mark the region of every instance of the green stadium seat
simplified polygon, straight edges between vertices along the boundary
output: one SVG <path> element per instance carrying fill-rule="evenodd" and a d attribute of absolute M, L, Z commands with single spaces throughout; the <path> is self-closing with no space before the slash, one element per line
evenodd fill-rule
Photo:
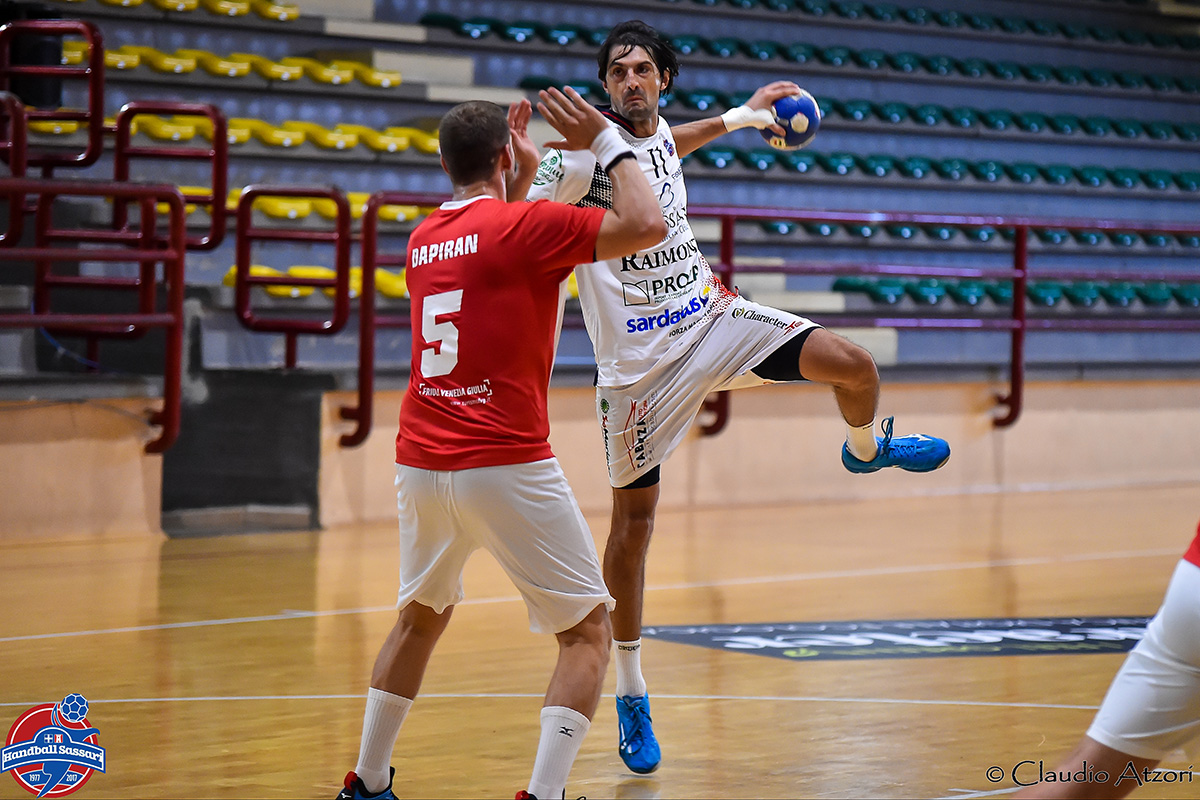
<path fill-rule="evenodd" d="M 587 29 L 579 26 L 563 23 L 545 25 L 542 31 L 542 38 L 549 43 L 564 46 L 568 46 L 586 39 Z"/>
<path fill-rule="evenodd" d="M 1175 81 L 1180 91 L 1191 94 L 1200 93 L 1200 79 L 1188 76 L 1179 76 Z"/>
<path fill-rule="evenodd" d="M 1162 308 L 1170 304 L 1173 296 L 1170 285 L 1164 282 L 1150 282 L 1135 286 L 1135 292 L 1144 305 L 1151 308 Z"/>
<path fill-rule="evenodd" d="M 970 280 L 961 280 L 956 282 L 946 282 L 945 287 L 948 295 L 959 305 L 973 307 L 980 305 L 987 296 L 986 286 L 983 282 Z"/>
<path fill-rule="evenodd" d="M 947 288 L 942 282 L 935 279 L 920 279 L 922 280 L 909 281 L 905 283 L 905 293 L 919 305 L 937 305 L 941 303 L 947 294 Z"/>
<path fill-rule="evenodd" d="M 1116 85 L 1116 76 L 1111 70 L 1095 68 L 1084 71 L 1085 80 L 1091 85 L 1098 88 L 1107 88 Z"/>
<path fill-rule="evenodd" d="M 879 304 L 894 305 L 899 303 L 906 294 L 904 282 L 893 278 L 882 278 L 876 281 L 869 282 L 866 287 L 867 294 L 873 301 Z"/>
<path fill-rule="evenodd" d="M 1001 305 L 1011 305 L 1013 301 L 1013 285 L 1011 281 L 997 281 L 993 282 L 988 282 L 985 286 L 985 290 L 994 303 Z"/>
<path fill-rule="evenodd" d="M 736 161 L 736 150 L 732 148 L 717 146 L 710 146 L 698 149 L 695 153 L 698 160 L 706 166 L 722 169 L 727 167 Z"/>
<path fill-rule="evenodd" d="M 948 117 L 950 123 L 958 127 L 966 128 L 973 127 L 979 124 L 980 120 L 980 113 L 975 109 L 967 107 L 956 107 L 949 110 Z"/>
<path fill-rule="evenodd" d="M 926 71 L 932 74 L 943 76 L 951 75 L 960 72 L 957 59 L 944 55 L 934 55 L 926 58 L 921 61 Z"/>
<path fill-rule="evenodd" d="M 1054 82 L 1056 79 L 1053 68 L 1044 64 L 1026 64 L 1021 66 L 1021 70 L 1025 78 L 1030 81 L 1036 83 L 1047 83 Z"/>
<path fill-rule="evenodd" d="M 966 23 L 963 15 L 959 12 L 955 10 L 942 10 L 934 12 L 934 20 L 939 26 L 953 29 L 960 28 Z"/>
<path fill-rule="evenodd" d="M 675 50 L 681 55 L 691 55 L 700 51 L 702 44 L 700 37 L 693 35 L 681 35 L 670 38 L 671 43 Z"/>
<path fill-rule="evenodd" d="M 919 156 L 910 156 L 900 160 L 897 164 L 897 168 L 904 177 L 918 179 L 923 178 L 930 174 L 933 168 L 932 162 L 927 158 Z"/>
<path fill-rule="evenodd" d="M 1152 73 L 1145 76 L 1148 85 L 1153 89 L 1157 91 L 1174 91 L 1178 88 L 1172 76 L 1155 73 Z"/>
<path fill-rule="evenodd" d="M 788 235 L 794 232 L 798 227 L 797 223 L 786 221 L 767 221 L 761 223 L 761 227 L 765 232 L 780 235 Z"/>
<path fill-rule="evenodd" d="M 967 14 L 964 18 L 965 22 L 974 30 L 986 32 L 992 32 L 996 30 L 998 26 L 997 18 L 989 14 Z"/>
<path fill-rule="evenodd" d="M 1147 170 L 1141 174 L 1142 181 L 1146 187 L 1154 190 L 1161 191 L 1169 190 L 1175 183 L 1174 174 L 1166 170 Z"/>
<path fill-rule="evenodd" d="M 990 226 L 969 226 L 961 229 L 965 238 L 976 243 L 987 243 L 993 241 L 999 234 L 997 230 Z"/>
<path fill-rule="evenodd" d="M 937 160 L 933 161 L 933 166 L 938 175 L 944 179 L 953 180 L 961 180 L 968 172 L 968 163 L 962 159 L 956 158 L 949 158 L 944 160 Z"/>
<path fill-rule="evenodd" d="M 868 224 L 860 223 L 850 223 L 844 226 L 847 234 L 853 237 L 864 239 L 868 239 L 874 236 L 877 231 L 877 227 Z"/>
<path fill-rule="evenodd" d="M 1180 139 L 1186 142 L 1193 143 L 1200 142 L 1200 124 L 1186 123 L 1174 125 L 1175 132 Z"/>
<path fill-rule="evenodd" d="M 817 162 L 825 172 L 844 176 L 853 172 L 856 167 L 855 158 L 851 153 L 838 152 L 825 154 L 817 154 Z"/>
<path fill-rule="evenodd" d="M 1117 281 L 1100 286 L 1101 295 L 1110 306 L 1121 308 L 1127 308 L 1132 305 L 1137 298 L 1136 288 L 1131 282 Z"/>
<path fill-rule="evenodd" d="M 1081 120 L 1082 129 L 1088 134 L 1094 136 L 1105 136 L 1113 132 L 1113 125 L 1111 120 L 1106 117 L 1100 116 L 1089 116 Z"/>
<path fill-rule="evenodd" d="M 906 8 L 901 12 L 904 18 L 909 24 L 920 25 L 925 25 L 930 23 L 932 19 L 932 12 L 926 8 L 918 6 Z"/>
<path fill-rule="evenodd" d="M 847 64 L 851 61 L 851 49 L 844 46 L 833 46 L 818 50 L 818 57 L 824 63 L 831 66 L 843 66 Z"/>
<path fill-rule="evenodd" d="M 1069 39 L 1076 40 L 1090 38 L 1090 34 L 1086 27 L 1080 24 L 1069 22 L 1059 23 L 1059 29 L 1063 35 Z"/>
<path fill-rule="evenodd" d="M 963 76 L 971 78 L 978 78 L 988 74 L 988 62 L 982 59 L 976 58 L 961 59 L 957 64 L 957 69 Z"/>
<path fill-rule="evenodd" d="M 1020 65 L 1011 61 L 997 61 L 989 63 L 989 69 L 992 75 L 1003 80 L 1013 81 L 1023 77 Z"/>
<path fill-rule="evenodd" d="M 1118 31 L 1119 38 L 1127 44 L 1141 46 L 1149 44 L 1149 38 L 1145 32 L 1135 28 L 1124 28 Z"/>
<path fill-rule="evenodd" d="M 1011 112 L 1001 109 L 995 109 L 983 112 L 981 118 L 984 124 L 989 128 L 993 130 L 1002 131 L 1010 129 L 1015 125 L 1015 120 Z"/>
<path fill-rule="evenodd" d="M 1162 121 L 1142 122 L 1142 127 L 1149 138 L 1156 141 L 1166 141 L 1174 138 L 1175 134 L 1174 130 L 1169 123 Z"/>
<path fill-rule="evenodd" d="M 1142 176 L 1139 170 L 1131 168 L 1114 168 L 1109 171 L 1109 176 L 1112 183 L 1119 188 L 1128 189 L 1139 188 L 1142 184 Z"/>
<path fill-rule="evenodd" d="M 839 16 L 848 19 L 854 20 L 864 18 L 867 14 L 867 9 L 865 4 L 856 0 L 841 0 L 833 3 L 832 7 L 835 13 Z"/>
<path fill-rule="evenodd" d="M 1086 166 L 1075 169 L 1075 173 L 1077 178 L 1083 185 L 1094 188 L 1099 188 L 1109 181 L 1107 172 L 1103 167 L 1097 166 Z"/>
<path fill-rule="evenodd" d="M 1123 88 L 1132 89 L 1142 89 L 1146 87 L 1147 83 L 1144 74 L 1132 71 L 1125 70 L 1116 72 L 1115 76 L 1118 84 Z"/>
<path fill-rule="evenodd" d="M 699 111 L 708 111 L 729 106 L 728 100 L 722 92 L 711 89 L 703 89 L 687 90 L 676 88 L 674 94 L 686 107 Z"/>
<path fill-rule="evenodd" d="M 1142 239 L 1148 247 L 1161 248 L 1170 246 L 1173 242 L 1172 237 L 1161 233 L 1142 233 Z"/>
<path fill-rule="evenodd" d="M 810 63 L 817 58 L 817 53 L 816 49 L 813 45 L 802 42 L 796 42 L 786 47 L 782 52 L 785 59 L 794 63 Z"/>
<path fill-rule="evenodd" d="M 955 238 L 958 232 L 957 228 L 946 225 L 926 225 L 921 227 L 928 238 L 941 242 L 948 242 Z"/>
<path fill-rule="evenodd" d="M 880 120 L 894 124 L 896 124 L 906 121 L 909 117 L 911 110 L 909 106 L 903 103 L 894 102 L 880 104 L 875 106 L 874 110 L 875 114 Z"/>
<path fill-rule="evenodd" d="M 758 6 L 757 0 L 726 0 L 727 3 L 737 8 L 748 9 L 752 9 Z M 713 0 L 714 4 L 715 4 L 717 0 Z"/>
<path fill-rule="evenodd" d="M 1073 231 L 1072 236 L 1077 243 L 1088 246 L 1097 246 L 1103 244 L 1107 241 L 1106 237 L 1101 233 L 1097 231 Z"/>
<path fill-rule="evenodd" d="M 1053 22 L 1046 20 L 1030 20 L 1028 24 L 1029 30 L 1036 35 L 1046 37 L 1054 37 L 1061 34 L 1059 27 Z"/>
<path fill-rule="evenodd" d="M 946 115 L 946 111 L 943 107 L 932 104 L 924 104 L 911 109 L 911 118 L 919 124 L 930 126 L 934 126 L 939 124 L 945 120 Z"/>
<path fill-rule="evenodd" d="M 1037 281 L 1027 284 L 1027 296 L 1034 305 L 1042 307 L 1054 307 L 1065 297 L 1065 287 L 1062 283 L 1051 281 Z"/>
<path fill-rule="evenodd" d="M 1025 132 L 1034 133 L 1042 132 L 1050 127 L 1050 122 L 1046 115 L 1039 112 L 1027 112 L 1016 114 L 1014 119 L 1018 127 Z"/>
<path fill-rule="evenodd" d="M 982 161 L 969 163 L 969 168 L 972 174 L 978 179 L 986 182 L 993 183 L 999 181 L 1005 174 L 1004 163 L 991 159 Z"/>
<path fill-rule="evenodd" d="M 1093 308 L 1099 301 L 1101 296 L 1099 285 L 1090 281 L 1076 281 L 1066 285 L 1064 291 L 1066 298 L 1071 305 L 1082 308 Z"/>
<path fill-rule="evenodd" d="M 735 107 L 744 105 L 749 101 L 753 94 L 753 91 L 728 92 L 728 99 L 730 107 Z"/>
<path fill-rule="evenodd" d="M 1039 174 L 1038 165 L 1026 162 L 1019 162 L 1005 165 L 1004 169 L 1010 180 L 1016 183 L 1023 184 L 1031 184 L 1037 180 Z"/>
<path fill-rule="evenodd" d="M 1114 244 L 1121 247 L 1132 247 L 1139 243 L 1139 237 L 1133 233 L 1121 231 L 1113 231 L 1108 233 L 1109 240 Z"/>
<path fill-rule="evenodd" d="M 531 41 L 535 38 L 540 38 L 540 34 L 544 31 L 544 27 L 541 23 L 528 21 L 518 21 L 514 22 L 501 24 L 498 30 L 502 38 L 512 41 L 519 42 Z"/>
<path fill-rule="evenodd" d="M 756 60 L 771 60 L 778 57 L 781 51 L 780 45 L 776 42 L 765 40 L 756 40 L 747 42 L 741 42 L 740 45 L 742 52 L 749 57 Z"/>
<path fill-rule="evenodd" d="M 866 292 L 866 288 L 870 282 L 869 280 L 859 276 L 841 276 L 836 278 L 831 287 L 832 291 L 844 292 L 847 293 Z"/>
<path fill-rule="evenodd" d="M 838 104 L 835 99 L 825 96 L 814 97 L 823 119 L 832 114 L 837 113 Z"/>
<path fill-rule="evenodd" d="M 823 16 L 829 13 L 830 9 L 830 2 L 827 0 L 801 0 L 800 7 L 803 12 L 812 16 Z"/>
<path fill-rule="evenodd" d="M 1172 288 L 1172 293 L 1178 303 L 1182 306 L 1189 308 L 1200 308 L 1200 284 L 1181 284 Z"/>
<path fill-rule="evenodd" d="M 1182 234 L 1177 234 L 1176 239 L 1182 247 L 1200 248 L 1200 234 L 1193 234 L 1186 233 Z"/>
<path fill-rule="evenodd" d="M 740 52 L 742 43 L 740 39 L 733 37 L 719 37 L 712 39 L 702 39 L 701 44 L 704 50 L 712 55 L 724 58 L 732 57 Z"/>
<path fill-rule="evenodd" d="M 1003 17 L 998 20 L 999 28 L 1007 33 L 1014 34 L 1023 34 L 1029 32 L 1029 25 L 1027 20 L 1019 17 Z"/>
<path fill-rule="evenodd" d="M 854 62 L 860 67 L 866 69 L 877 70 L 883 68 L 887 63 L 887 55 L 884 51 L 874 48 L 870 48 L 852 52 L 851 56 Z"/>
<path fill-rule="evenodd" d="M 604 27 L 598 27 L 584 30 L 584 37 L 585 43 L 592 47 L 598 47 L 603 44 L 607 37 L 609 29 Z"/>
<path fill-rule="evenodd" d="M 1081 68 L 1070 66 L 1060 66 L 1054 68 L 1054 72 L 1059 82 L 1068 85 L 1076 86 L 1081 85 L 1087 82 L 1086 76 Z"/>
<path fill-rule="evenodd" d="M 777 156 L 777 161 L 787 170 L 798 173 L 808 173 L 814 170 L 816 166 L 816 158 L 814 154 L 808 152 L 792 151 L 780 151 Z"/>
<path fill-rule="evenodd" d="M 1200 172 L 1190 171 L 1185 172 L 1175 173 L 1174 178 L 1177 186 L 1184 191 L 1193 192 L 1200 190 Z"/>
<path fill-rule="evenodd" d="M 896 5 L 892 3 L 874 3 L 867 6 L 868 13 L 877 21 L 890 23 L 898 21 L 901 17 L 901 9 Z"/>
<path fill-rule="evenodd" d="M 802 224 L 804 228 L 809 235 L 821 238 L 828 238 L 836 235 L 840 227 L 832 223 L 824 222 L 810 222 Z M 864 279 L 863 283 L 864 287 L 867 283 Z"/>
<path fill-rule="evenodd" d="M 1035 228 L 1030 230 L 1038 240 L 1044 244 L 1057 246 L 1066 243 L 1071 239 L 1070 235 L 1065 229 L 1043 228 Z"/>
<path fill-rule="evenodd" d="M 1116 29 L 1106 26 L 1094 26 L 1089 27 L 1089 32 L 1092 38 L 1099 42 L 1112 43 L 1118 41 L 1120 37 L 1119 33 Z"/>
<path fill-rule="evenodd" d="M 753 148 L 746 150 L 737 150 L 734 155 L 738 161 L 748 168 L 760 171 L 767 171 L 774 167 L 777 161 L 779 151 L 772 148 Z"/>
<path fill-rule="evenodd" d="M 1067 135 L 1073 134 L 1083 129 L 1083 124 L 1079 117 L 1071 114 L 1060 114 L 1049 117 L 1049 123 L 1052 129 L 1057 133 Z"/>
<path fill-rule="evenodd" d="M 864 100 L 852 100 L 843 102 L 835 106 L 838 110 L 839 115 L 847 119 L 855 121 L 863 121 L 869 118 L 872 114 L 874 110 L 874 106 L 870 101 Z"/>
<path fill-rule="evenodd" d="M 896 159 L 889 155 L 870 155 L 858 159 L 859 168 L 866 174 L 879 178 L 884 178 L 891 174 L 896 167 Z"/>
<path fill-rule="evenodd" d="M 1068 165 L 1056 164 L 1049 165 L 1041 165 L 1039 169 L 1044 179 L 1050 184 L 1060 186 L 1069 184 L 1075 180 L 1074 169 Z"/>
<path fill-rule="evenodd" d="M 903 223 L 891 223 L 884 226 L 885 230 L 890 237 L 905 240 L 911 240 L 916 236 L 917 229 L 914 225 Z"/>
<path fill-rule="evenodd" d="M 486 17 L 473 17 L 461 21 L 458 31 L 459 34 L 475 39 L 483 38 L 492 33 L 500 33 L 506 25 L 503 21 Z"/>

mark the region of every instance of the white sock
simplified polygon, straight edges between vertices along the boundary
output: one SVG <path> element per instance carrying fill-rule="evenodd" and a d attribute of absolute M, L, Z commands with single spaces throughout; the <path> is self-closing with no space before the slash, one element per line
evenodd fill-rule
<path fill-rule="evenodd" d="M 646 685 L 641 670 L 640 662 L 641 638 L 633 641 L 625 642 L 615 640 L 617 678 L 616 689 L 616 696 L 626 696 L 638 697 L 646 695 Z"/>
<path fill-rule="evenodd" d="M 528 792 L 538 798 L 558 799 L 563 796 L 567 779 L 583 740 L 590 727 L 590 721 L 578 711 L 563 706 L 546 706 L 541 711 L 541 734 L 532 776 L 529 783 Z"/>
<path fill-rule="evenodd" d="M 355 771 L 369 792 L 378 793 L 388 786 L 390 779 L 390 763 L 394 745 L 403 722 L 414 700 L 370 687 L 368 692 L 359 759 Z"/>
<path fill-rule="evenodd" d="M 874 429 L 874 418 L 870 423 L 861 427 L 852 426 L 847 422 L 847 434 L 846 439 L 849 451 L 856 458 L 862 461 L 872 461 L 878 453 L 878 447 Z"/>

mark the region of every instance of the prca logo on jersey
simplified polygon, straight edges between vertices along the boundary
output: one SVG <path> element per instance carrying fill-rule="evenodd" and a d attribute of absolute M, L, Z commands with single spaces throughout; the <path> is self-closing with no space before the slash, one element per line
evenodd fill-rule
<path fill-rule="evenodd" d="M 658 314 L 646 316 L 633 317 L 626 320 L 627 333 L 632 334 L 664 329 L 677 325 L 692 316 L 701 313 L 707 305 L 710 293 L 710 286 L 705 286 L 698 295 L 685 304 L 673 309 L 669 308 Z"/>
<path fill-rule="evenodd" d="M 86 716 L 89 708 L 87 700 L 81 694 L 71 693 L 59 703 L 38 705 L 24 712 L 12 726 L 0 755 L 0 772 L 11 772 L 17 783 L 27 791 L 40 797 L 61 797 L 75 792 L 86 783 L 94 771 L 106 772 L 106 754 L 104 748 L 98 746 L 98 730 L 90 726 Z"/>
<path fill-rule="evenodd" d="M 648 278 L 640 281 L 622 283 L 624 306 L 650 305 L 677 298 L 691 292 L 696 282 L 700 277 L 700 266 L 696 264 L 690 268 L 675 274 L 652 279 Z"/>

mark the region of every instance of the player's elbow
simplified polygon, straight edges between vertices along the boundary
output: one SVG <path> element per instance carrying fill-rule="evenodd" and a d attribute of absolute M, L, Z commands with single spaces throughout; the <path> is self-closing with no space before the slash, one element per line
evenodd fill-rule
<path fill-rule="evenodd" d="M 665 220 L 661 214 L 652 214 L 644 218 L 639 230 L 636 234 L 638 242 L 638 250 L 653 246 L 666 238 L 668 230 Z"/>

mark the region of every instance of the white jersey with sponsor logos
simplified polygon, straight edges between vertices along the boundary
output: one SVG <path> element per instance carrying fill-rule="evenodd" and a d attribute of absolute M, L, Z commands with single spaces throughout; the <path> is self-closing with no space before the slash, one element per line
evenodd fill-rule
<path fill-rule="evenodd" d="M 656 363 L 678 357 L 693 344 L 708 321 L 732 299 L 715 279 L 700 250 L 687 218 L 687 199 L 680 160 L 669 125 L 660 116 L 657 131 L 648 138 L 636 138 L 624 121 L 611 112 L 601 109 L 631 148 L 659 201 L 669 231 L 665 239 L 653 247 L 623 258 L 583 265 L 576 270 L 583 313 L 599 367 L 598 386 L 629 386 L 645 375 Z M 583 206 L 611 208 L 612 184 L 590 151 L 550 151 L 543 159 L 528 196 L 529 200 L 548 199 Z"/>

